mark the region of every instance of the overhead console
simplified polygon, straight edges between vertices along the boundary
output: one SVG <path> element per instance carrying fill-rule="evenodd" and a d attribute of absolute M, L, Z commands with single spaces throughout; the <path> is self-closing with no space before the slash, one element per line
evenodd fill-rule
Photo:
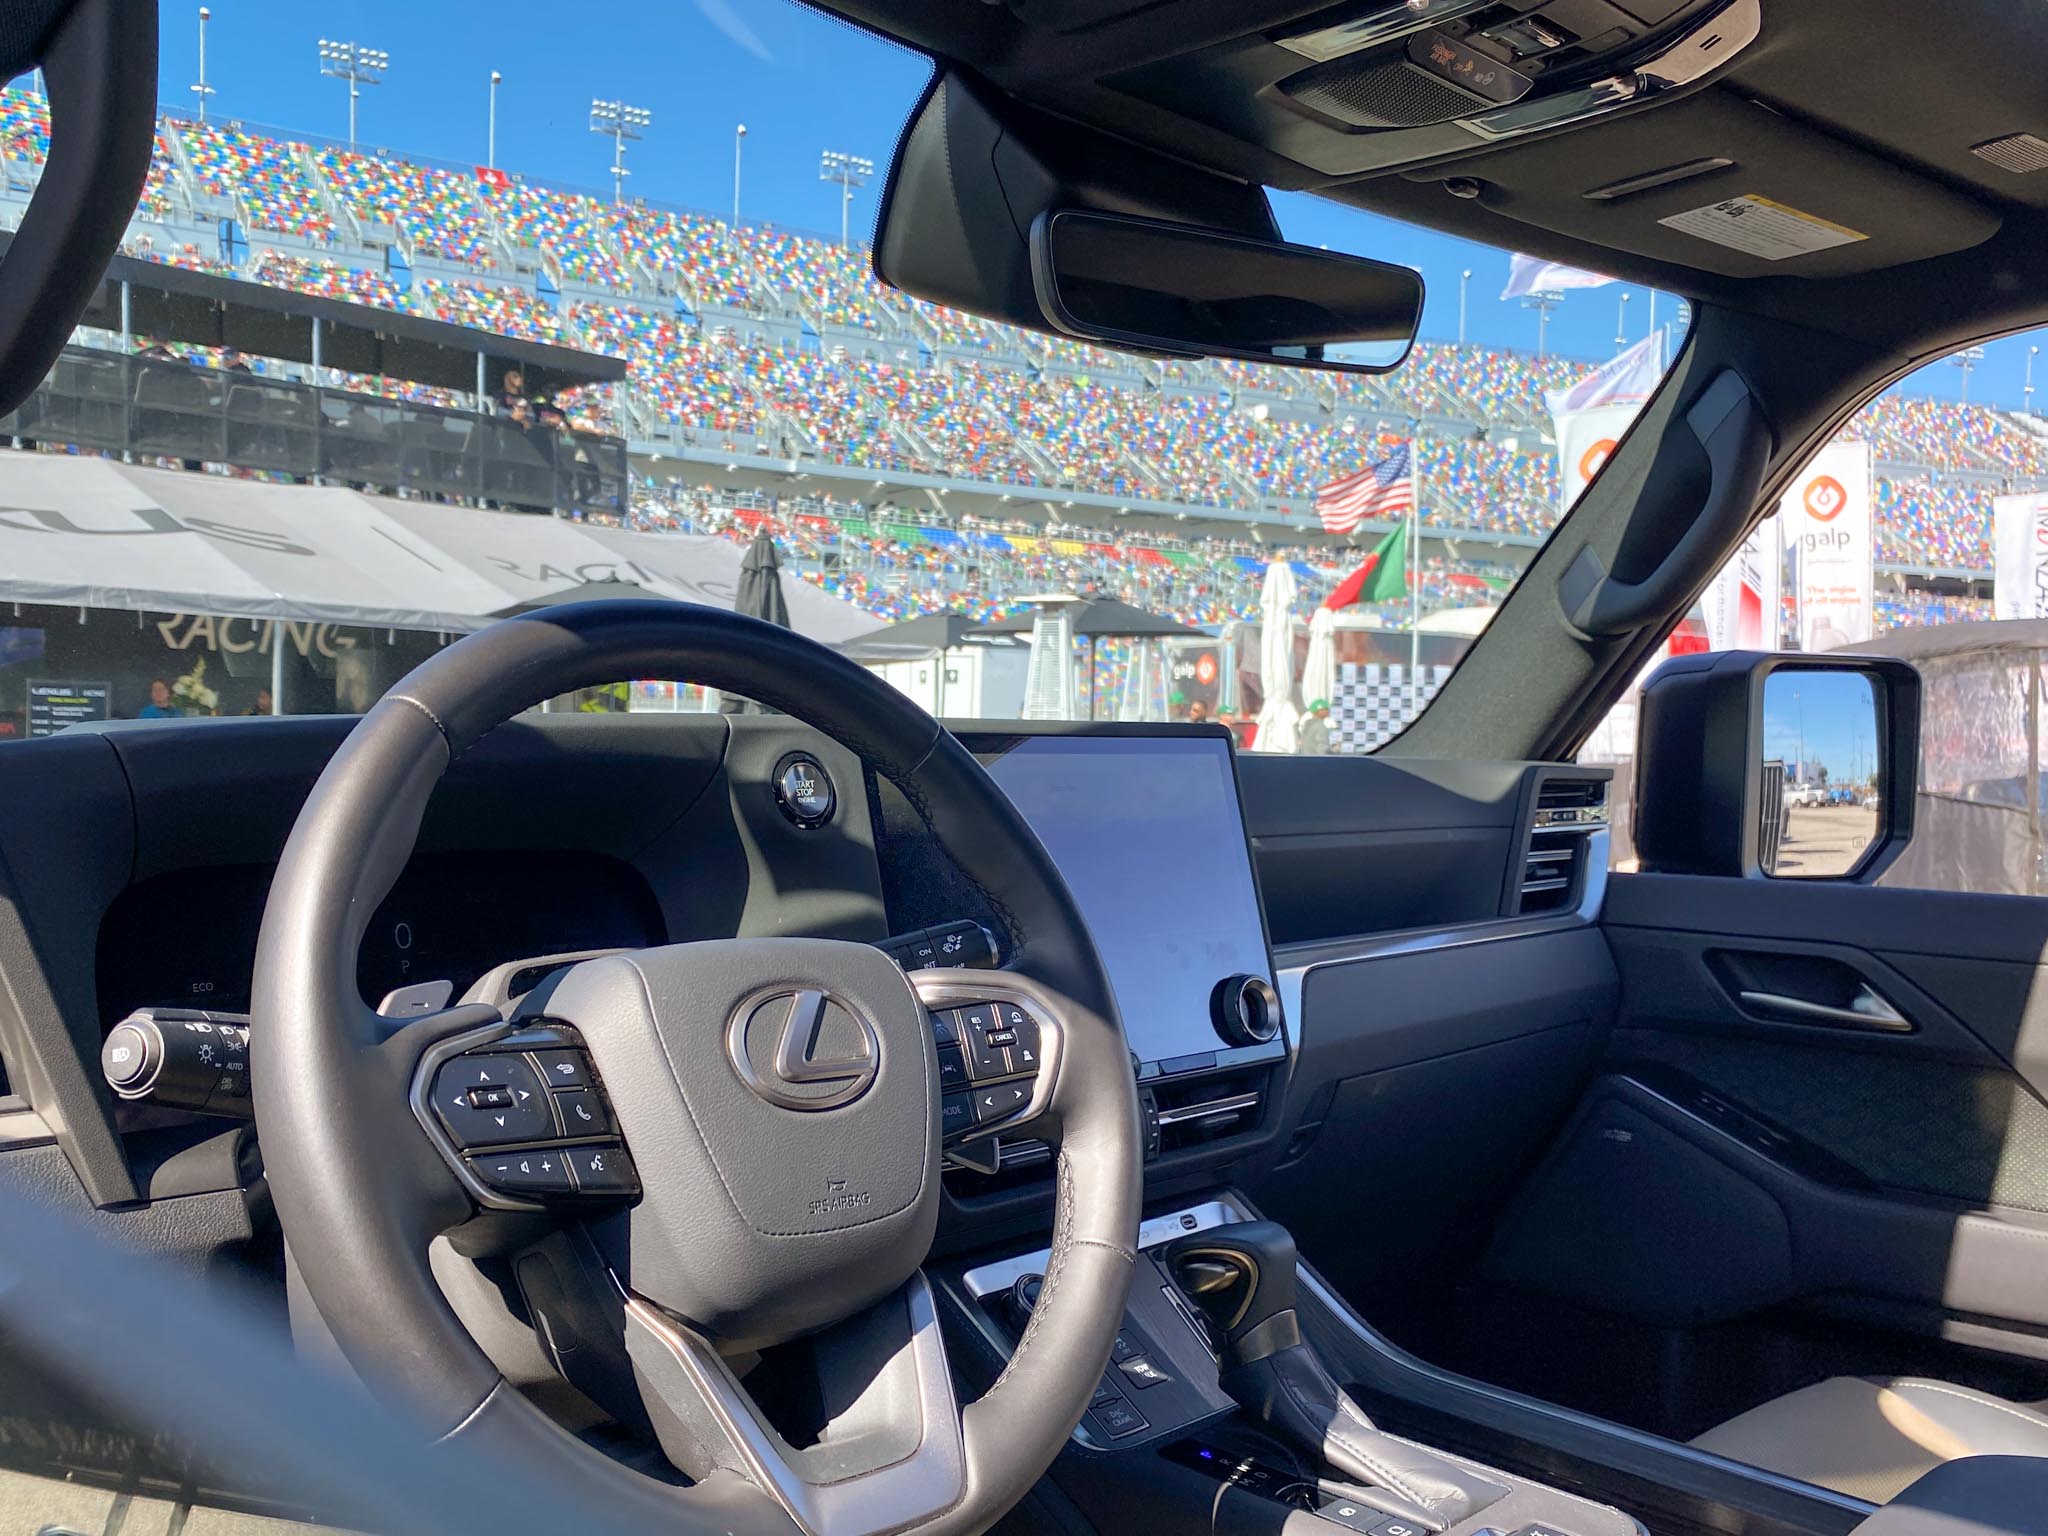
<path fill-rule="evenodd" d="M 1146 66 L 1107 82 L 1159 106 L 1194 115 L 1327 174 L 1347 175 L 1420 163 L 1547 129 L 1583 122 L 1695 83 L 1746 48 L 1760 33 L 1759 0 L 1384 0 L 1352 14 L 1245 38 L 1191 56 Z"/>

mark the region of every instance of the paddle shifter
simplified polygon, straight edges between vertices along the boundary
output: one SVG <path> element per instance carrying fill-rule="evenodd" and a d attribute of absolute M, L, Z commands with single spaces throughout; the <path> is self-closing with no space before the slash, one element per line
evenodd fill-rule
<path fill-rule="evenodd" d="M 1278 1435 L 1313 1454 L 1351 1480 L 1387 1492 L 1412 1507 L 1412 1517 L 1437 1529 L 1448 1528 L 1507 1494 L 1508 1489 L 1378 1429 L 1343 1392 L 1302 1337 L 1295 1306 L 1296 1248 L 1290 1233 L 1276 1222 L 1258 1221 L 1222 1225 L 1175 1241 L 1165 1249 L 1165 1259 L 1178 1284 L 1214 1327 L 1222 1343 L 1222 1387 L 1247 1412 Z"/>

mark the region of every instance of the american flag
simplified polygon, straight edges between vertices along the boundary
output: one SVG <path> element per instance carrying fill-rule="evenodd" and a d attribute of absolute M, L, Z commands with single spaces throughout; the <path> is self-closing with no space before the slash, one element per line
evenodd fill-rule
<path fill-rule="evenodd" d="M 1404 440 L 1392 448 L 1381 460 L 1319 489 L 1315 497 L 1315 508 L 1327 533 L 1352 534 L 1364 520 L 1391 520 L 1407 517 L 1416 504 L 1411 444 Z"/>

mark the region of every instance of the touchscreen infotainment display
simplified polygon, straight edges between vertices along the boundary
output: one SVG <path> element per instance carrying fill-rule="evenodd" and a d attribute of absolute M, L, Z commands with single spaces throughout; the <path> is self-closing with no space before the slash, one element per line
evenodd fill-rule
<path fill-rule="evenodd" d="M 1040 837 L 1079 903 L 1107 968 L 1132 1049 L 1149 1063 L 1219 1048 L 1210 1013 L 1210 995 L 1218 982 L 1239 972 L 1274 979 L 1227 742 L 1206 736 L 1048 736 L 973 739 L 969 744 Z"/>

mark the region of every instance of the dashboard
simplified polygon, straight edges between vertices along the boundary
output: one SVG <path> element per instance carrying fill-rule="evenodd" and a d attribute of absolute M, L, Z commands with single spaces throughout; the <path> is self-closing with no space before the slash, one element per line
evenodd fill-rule
<path fill-rule="evenodd" d="M 661 916 L 646 880 L 624 862 L 604 855 L 563 850 L 439 853 L 417 857 L 369 921 L 359 953 L 358 984 L 365 1003 L 373 1008 L 393 990 L 422 981 L 448 980 L 457 998 L 499 961 L 570 951 L 659 944 L 666 937 Z M 103 1021 L 110 1023 L 139 1006 L 247 1012 L 256 945 L 273 866 L 229 865 L 170 871 L 131 886 L 114 901 L 101 926 L 96 977 Z"/>

